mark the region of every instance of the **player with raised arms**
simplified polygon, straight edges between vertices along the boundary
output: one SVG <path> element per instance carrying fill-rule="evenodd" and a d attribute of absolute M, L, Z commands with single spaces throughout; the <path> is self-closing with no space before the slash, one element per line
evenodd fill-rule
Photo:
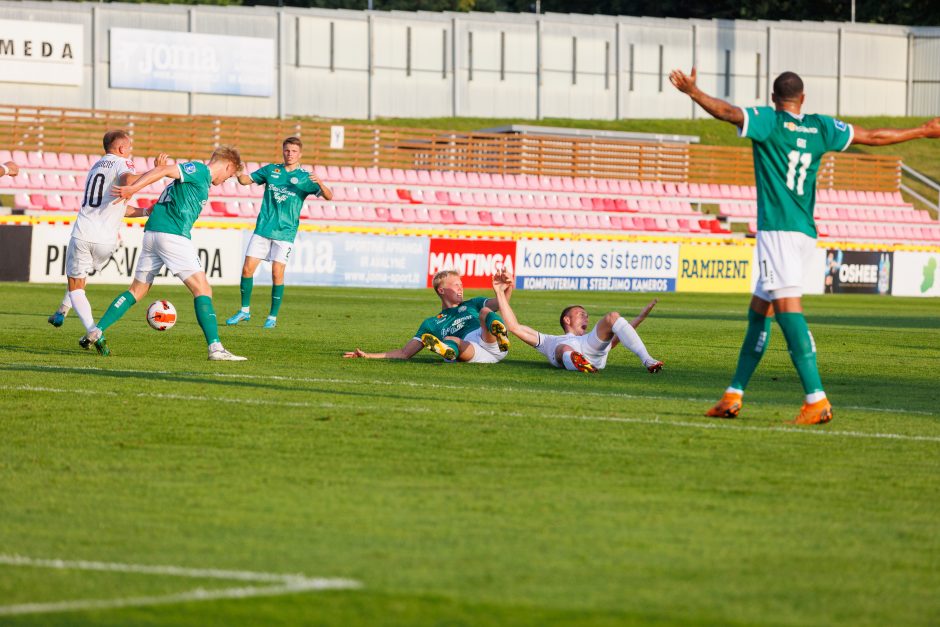
<path fill-rule="evenodd" d="M 397 359 L 409 359 L 425 347 L 448 362 L 496 363 L 504 358 L 509 348 L 509 341 L 506 327 L 498 313 L 499 305 L 495 298 L 480 297 L 464 300 L 462 280 L 459 273 L 453 270 L 443 270 L 433 275 L 432 286 L 441 301 L 442 309 L 440 313 L 424 320 L 413 338 L 400 349 L 379 353 L 367 353 L 358 348 L 343 355 L 347 358 Z M 506 290 L 505 298 L 508 303 L 512 290 L 511 286 Z"/>
<path fill-rule="evenodd" d="M 73 307 L 87 333 L 95 327 L 92 308 L 85 291 L 88 274 L 101 270 L 110 261 L 117 244 L 118 234 L 125 217 L 144 217 L 148 212 L 135 207 L 129 207 L 113 190 L 113 186 L 133 184 L 139 177 L 135 170 L 131 155 L 132 139 L 125 130 L 112 130 L 105 133 L 102 141 L 105 154 L 92 165 L 86 177 L 82 205 L 76 218 L 66 252 L 66 265 L 67 287 L 66 294 L 57 311 L 48 318 L 48 322 L 56 327 L 61 327 L 69 310 Z M 156 165 L 165 165 L 168 155 L 161 153 L 156 160 Z"/>
<path fill-rule="evenodd" d="M 196 317 L 208 345 L 208 359 L 215 361 L 244 361 L 244 357 L 234 355 L 225 349 L 219 340 L 216 316 L 212 301 L 212 292 L 191 239 L 191 229 L 208 199 L 210 186 L 220 184 L 238 172 L 242 165 L 238 150 L 223 145 L 214 151 L 207 166 L 197 161 L 158 166 L 144 174 L 134 184 L 115 187 L 115 193 L 124 199 L 128 199 L 145 187 L 166 177 L 173 179 L 152 208 L 150 216 L 146 224 L 142 248 L 135 271 L 135 277 L 127 291 L 115 298 L 99 322 L 83 339 L 84 346 L 93 343 L 100 354 L 109 356 L 110 352 L 103 332 L 118 320 L 135 304 L 147 294 L 155 278 L 165 267 L 182 281 L 193 295 Z"/>
<path fill-rule="evenodd" d="M 512 277 L 505 272 L 497 272 L 493 278 L 493 285 L 500 311 L 506 326 L 510 332 L 543 354 L 552 366 L 569 370 L 594 373 L 604 368 L 611 350 L 619 343 L 636 355 L 649 373 L 659 373 L 663 367 L 663 362 L 652 357 L 635 329 L 639 326 L 659 301 L 655 299 L 649 303 L 638 316 L 629 322 L 616 311 L 605 314 L 588 333 L 589 316 L 585 308 L 579 305 L 569 306 L 562 310 L 559 321 L 564 335 L 552 335 L 544 334 L 519 322 L 506 296 L 506 292 L 512 285 Z"/>
<path fill-rule="evenodd" d="M 748 313 L 748 326 L 731 383 L 718 403 L 705 413 L 712 417 L 735 418 L 741 410 L 744 391 L 770 340 L 771 317 L 775 316 L 785 338 L 791 358 L 800 378 L 805 396 L 800 412 L 792 422 L 799 424 L 821 424 L 832 420 L 832 407 L 823 388 L 817 365 L 816 346 L 804 317 L 801 297 L 804 266 L 810 262 L 816 245 L 817 232 L 814 220 L 816 177 L 821 157 L 828 151 L 842 151 L 854 144 L 879 146 L 899 143 L 915 139 L 940 137 L 940 116 L 918 127 L 903 129 L 867 129 L 823 115 L 802 113 L 805 98 L 803 80 L 793 72 L 783 72 L 774 81 L 772 99 L 775 107 L 737 107 L 704 93 L 696 84 L 696 72 L 694 67 L 689 76 L 675 69 L 669 77 L 673 85 L 714 117 L 738 126 L 740 135 L 752 140 L 758 211 L 757 240 L 758 280 Z"/>
<path fill-rule="evenodd" d="M 298 229 L 301 211 L 307 195 L 321 196 L 327 200 L 332 200 L 333 193 L 319 178 L 300 167 L 302 143 L 298 137 L 288 137 L 282 142 L 283 163 L 267 165 L 249 174 L 239 173 L 238 180 L 242 185 L 261 184 L 265 186 L 264 196 L 254 232 L 247 247 L 240 286 L 241 296 L 241 309 L 227 320 L 227 325 L 234 325 L 250 319 L 250 303 L 253 286 L 253 276 L 261 260 L 271 261 L 272 267 L 272 287 L 270 312 L 263 326 L 267 329 L 275 327 L 284 292 L 284 280 L 286 265 Z"/>

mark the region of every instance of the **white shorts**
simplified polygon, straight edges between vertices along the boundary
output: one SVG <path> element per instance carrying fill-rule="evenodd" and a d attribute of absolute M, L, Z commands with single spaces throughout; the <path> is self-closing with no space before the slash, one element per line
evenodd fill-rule
<path fill-rule="evenodd" d="M 482 329 L 477 329 L 463 338 L 463 341 L 474 345 L 474 355 L 467 363 L 496 363 L 504 359 L 508 352 L 500 352 L 497 342 L 488 343 L 484 342 L 482 336 Z"/>
<path fill-rule="evenodd" d="M 753 294 L 762 300 L 771 301 L 776 297 L 802 297 L 804 270 L 812 261 L 816 245 L 815 239 L 801 232 L 787 231 L 758 231 L 757 238 L 758 279 Z"/>
<path fill-rule="evenodd" d="M 71 237 L 66 252 L 66 273 L 67 277 L 84 279 L 91 273 L 100 270 L 109 262 L 116 247 L 115 243 L 105 244 L 93 243 Z"/>
<path fill-rule="evenodd" d="M 539 333 L 539 340 L 537 348 L 547 359 L 552 365 L 558 368 L 564 368 L 563 364 L 557 359 L 556 352 L 559 345 L 569 345 L 573 350 L 582 354 L 593 365 L 599 369 L 604 369 L 612 344 L 612 339 L 608 341 L 601 340 L 597 334 L 597 325 L 587 335 L 577 336 L 572 334 L 562 335 L 547 335 Z"/>
<path fill-rule="evenodd" d="M 184 281 L 194 274 L 203 270 L 200 259 L 191 240 L 183 236 L 160 232 L 148 231 L 144 233 L 142 248 L 135 270 L 135 280 L 149 284 L 153 283 L 155 277 L 159 275 L 165 266 L 180 280 Z"/>
<path fill-rule="evenodd" d="M 276 262 L 286 265 L 293 246 L 293 242 L 282 241 L 270 239 L 255 233 L 250 238 L 246 252 L 246 257 L 251 257 L 271 262 Z"/>

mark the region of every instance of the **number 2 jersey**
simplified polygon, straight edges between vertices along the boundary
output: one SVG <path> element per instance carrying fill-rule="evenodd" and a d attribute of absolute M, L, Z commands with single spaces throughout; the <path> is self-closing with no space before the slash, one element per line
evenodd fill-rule
<path fill-rule="evenodd" d="M 796 115 L 769 107 L 743 107 L 744 122 L 739 134 L 752 140 L 753 156 L 757 196 L 758 218 L 757 228 L 761 231 L 798 231 L 816 239 L 817 233 L 813 216 L 815 204 L 816 178 L 821 158 L 828 151 L 843 151 L 852 143 L 853 126 L 827 116 L 814 114 Z"/>
<path fill-rule="evenodd" d="M 109 153 L 100 158 L 91 168 L 86 178 L 81 208 L 74 224 L 72 232 L 73 238 L 92 243 L 107 244 L 115 242 L 126 212 L 126 202 L 113 203 L 118 198 L 113 191 L 113 187 L 120 184 L 120 176 L 126 173 L 136 174 L 132 160 Z"/>

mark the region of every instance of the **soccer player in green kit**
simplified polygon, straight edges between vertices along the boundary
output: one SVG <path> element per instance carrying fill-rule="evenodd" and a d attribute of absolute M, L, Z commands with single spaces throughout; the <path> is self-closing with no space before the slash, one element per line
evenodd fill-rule
<path fill-rule="evenodd" d="M 155 277 L 166 267 L 185 284 L 193 294 L 197 320 L 204 333 L 208 346 L 208 359 L 214 361 L 243 361 L 247 358 L 234 355 L 225 349 L 219 340 L 216 316 L 212 302 L 212 291 L 191 240 L 191 229 L 208 199 L 210 186 L 220 184 L 237 172 L 241 167 L 240 155 L 236 149 L 223 146 L 214 151 L 208 165 L 196 161 L 156 167 L 139 177 L 133 184 L 113 187 L 116 194 L 127 200 L 144 187 L 165 177 L 174 179 L 164 190 L 157 202 L 152 208 L 146 224 L 142 248 L 135 270 L 135 277 L 130 287 L 113 301 L 95 327 L 82 338 L 81 345 L 86 349 L 93 343 L 100 354 L 109 356 L 110 350 L 102 333 L 148 293 Z"/>
<path fill-rule="evenodd" d="M 919 127 L 904 129 L 866 129 L 822 115 L 801 113 L 805 98 L 802 79 L 794 72 L 784 72 L 774 80 L 772 100 L 775 106 L 739 108 L 702 92 L 696 84 L 696 72 L 694 68 L 689 76 L 675 69 L 669 77 L 673 85 L 714 117 L 738 126 L 741 136 L 752 140 L 758 211 L 757 255 L 759 276 L 748 314 L 748 327 L 731 384 L 717 404 L 705 414 L 712 417 L 735 418 L 741 409 L 743 392 L 765 351 L 770 338 L 772 316 L 776 317 L 804 389 L 805 397 L 801 410 L 793 422 L 797 424 L 821 424 L 832 420 L 832 407 L 823 389 L 817 366 L 815 343 L 804 318 L 801 300 L 803 269 L 812 259 L 817 233 L 814 220 L 816 177 L 821 157 L 828 151 L 844 150 L 853 144 L 880 146 L 899 143 L 915 139 L 940 137 L 940 116 Z"/>
<path fill-rule="evenodd" d="M 263 259 L 272 263 L 272 296 L 270 313 L 262 328 L 275 328 L 284 290 L 284 276 L 287 262 L 299 224 L 300 213 L 307 195 L 321 196 L 327 200 L 332 200 L 333 193 L 323 182 L 300 167 L 302 143 L 298 137 L 289 137 L 282 142 L 284 162 L 280 164 L 269 164 L 250 174 L 239 173 L 238 180 L 242 185 L 265 184 L 265 192 L 255 230 L 248 244 L 241 278 L 241 309 L 227 320 L 227 325 L 234 325 L 250 319 L 250 302 L 253 285 L 253 276 L 258 265 Z"/>
<path fill-rule="evenodd" d="M 442 308 L 440 313 L 424 320 L 413 338 L 400 349 L 379 353 L 367 353 L 358 348 L 343 355 L 347 358 L 409 359 L 425 347 L 450 362 L 497 363 L 506 356 L 509 346 L 507 330 L 497 311 L 499 306 L 496 298 L 479 297 L 468 300 L 463 300 L 463 287 L 459 273 L 452 270 L 442 270 L 433 277 L 432 286 L 441 300 Z M 505 291 L 507 302 L 512 290 L 511 284 Z"/>

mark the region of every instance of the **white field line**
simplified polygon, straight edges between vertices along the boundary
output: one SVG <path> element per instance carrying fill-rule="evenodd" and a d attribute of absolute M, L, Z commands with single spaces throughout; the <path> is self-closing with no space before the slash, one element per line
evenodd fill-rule
<path fill-rule="evenodd" d="M 301 574 L 283 574 L 213 569 L 198 569 L 173 566 L 152 566 L 148 565 L 50 559 L 38 559 L 15 555 L 0 555 L 0 564 L 15 566 L 50 568 L 64 570 L 105 571 L 148 575 L 267 583 L 263 586 L 242 586 L 208 590 L 201 588 L 167 595 L 130 597 L 111 599 L 86 599 L 43 603 L 31 603 L 0 606 L 0 615 L 12 615 L 107 609 L 172 604 L 186 602 L 271 596 L 313 591 L 362 588 L 362 584 L 354 580 L 334 578 L 310 578 Z"/>
<path fill-rule="evenodd" d="M 940 436 L 922 436 L 902 434 L 871 432 L 863 432 L 778 426 L 762 426 L 746 425 L 736 421 L 720 421 L 699 422 L 664 420 L 657 418 L 638 418 L 603 416 L 548 414 L 549 418 L 595 422 L 606 422 L 661 425 L 683 428 L 712 429 L 725 429 L 733 431 L 766 432 L 777 432 L 894 440 L 933 442 L 940 442 Z M 88 390 L 55 388 L 25 385 L 21 386 L 0 386 L 1 391 L 26 391 L 65 394 L 105 394 L 111 396 L 122 396 L 116 392 L 97 392 Z M 206 396 L 184 395 L 172 395 L 157 393 L 136 393 L 131 396 L 213 403 L 218 402 L 242 403 L 237 399 Z M 341 406 L 334 403 L 291 403 L 258 399 L 250 399 L 243 402 L 258 405 L 334 408 Z M 479 416 L 528 417 L 520 412 L 497 412 L 488 410 L 470 412 Z M 406 409 L 410 413 L 433 413 L 433 409 L 425 407 L 410 407 Z"/>
<path fill-rule="evenodd" d="M 5 364 L 10 369 L 21 367 L 55 371 L 83 370 L 132 374 L 167 375 L 277 381 L 300 383 L 318 383 L 434 389 L 493 391 L 493 386 L 484 386 L 445 384 L 438 384 L 422 381 L 389 381 L 385 380 L 326 378 L 318 377 L 296 377 L 281 375 L 267 375 L 209 372 L 141 370 L 131 369 L 113 369 L 90 366 L 49 366 L 40 364 L 18 363 Z M 714 402 L 713 398 L 702 398 L 660 395 L 627 394 L 627 393 L 535 388 L 518 388 L 510 386 L 502 386 L 500 392 L 521 393 L 552 394 L 580 397 L 623 398 L 628 399 L 651 400 L 684 401 L 709 404 Z M 837 408 L 880 413 L 905 414 L 929 416 L 939 416 L 940 412 L 894 408 L 841 405 Z M 228 402 L 253 402 L 234 399 Z"/>

